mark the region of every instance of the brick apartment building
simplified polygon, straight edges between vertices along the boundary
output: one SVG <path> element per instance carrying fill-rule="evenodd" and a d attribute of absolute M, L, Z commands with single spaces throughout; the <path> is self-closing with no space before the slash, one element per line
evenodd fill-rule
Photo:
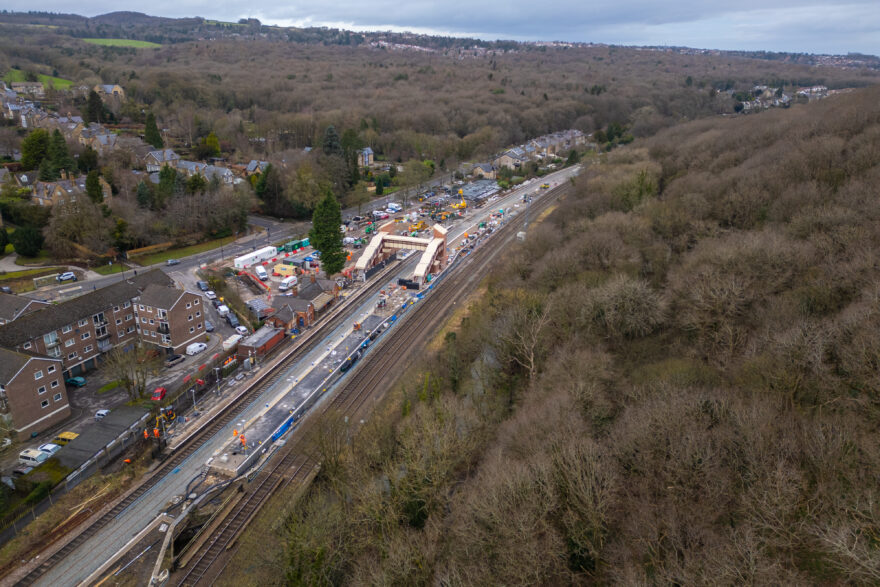
<path fill-rule="evenodd" d="M 135 315 L 131 300 L 139 295 L 149 285 L 169 286 L 172 282 L 161 270 L 156 269 L 58 304 L 51 304 L 39 310 L 22 315 L 10 323 L 0 326 L 0 347 L 10 350 L 62 360 L 64 378 L 75 376 L 96 367 L 99 356 L 119 344 L 137 339 Z"/>
<path fill-rule="evenodd" d="M 48 429 L 69 417 L 71 412 L 62 374 L 62 360 L 36 356 L 0 348 L 0 417 L 16 438 L 21 440 Z"/>
<path fill-rule="evenodd" d="M 133 300 L 138 333 L 142 341 L 163 348 L 168 355 L 183 353 L 189 344 L 204 340 L 205 332 L 204 328 L 205 308 L 200 295 L 171 287 L 152 284 L 146 287 L 140 295 Z"/>

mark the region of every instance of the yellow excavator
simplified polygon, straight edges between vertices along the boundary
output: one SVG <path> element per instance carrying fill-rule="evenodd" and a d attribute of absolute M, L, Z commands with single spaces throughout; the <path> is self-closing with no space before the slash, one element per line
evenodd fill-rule
<path fill-rule="evenodd" d="M 467 204 L 463 197 L 463 190 L 459 188 L 459 195 L 461 199 L 460 203 L 456 204 L 452 204 L 452 208 L 457 209 L 465 209 L 467 208 Z"/>

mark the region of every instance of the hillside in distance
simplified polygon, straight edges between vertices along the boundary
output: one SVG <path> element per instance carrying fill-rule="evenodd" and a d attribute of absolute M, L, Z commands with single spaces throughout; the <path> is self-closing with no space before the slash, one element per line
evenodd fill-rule
<path fill-rule="evenodd" d="M 287 581 L 306 583 L 612 584 L 875 584 L 880 576 L 880 551 L 874 538 L 880 511 L 875 494 L 880 462 L 877 445 L 880 333 L 880 209 L 875 188 L 880 175 L 880 88 L 870 88 L 805 106 L 748 117 L 706 119 L 681 125 L 611 153 L 605 162 L 590 165 L 571 196 L 528 232 L 527 240 L 494 270 L 484 291 L 439 342 L 431 356 L 407 374 L 394 396 L 352 442 L 327 443 L 326 435 L 348 434 L 344 426 L 326 429 L 315 451 L 333 461 L 302 501 L 279 505 L 287 523 L 273 525 L 283 548 L 267 549 L 264 534 L 241 547 L 250 576 L 270 579 L 279 564 L 287 568 Z M 231 572 L 228 585 L 243 578 Z"/>

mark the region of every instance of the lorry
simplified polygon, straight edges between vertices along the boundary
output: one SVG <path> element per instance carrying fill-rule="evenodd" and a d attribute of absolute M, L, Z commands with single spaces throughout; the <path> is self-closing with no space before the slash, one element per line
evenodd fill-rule
<path fill-rule="evenodd" d="M 228 351 L 234 348 L 239 342 L 242 338 L 242 336 L 238 334 L 235 334 L 224 340 L 222 347 L 224 351 Z"/>

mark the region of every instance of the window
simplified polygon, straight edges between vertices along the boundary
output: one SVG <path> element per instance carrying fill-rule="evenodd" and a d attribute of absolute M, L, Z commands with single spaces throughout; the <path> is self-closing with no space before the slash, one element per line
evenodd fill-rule
<path fill-rule="evenodd" d="M 122 338 L 123 337 L 125 333 L 124 330 L 117 330 L 117 336 L 118 338 Z"/>
<path fill-rule="evenodd" d="M 199 299 L 195 299 L 192 303 L 194 304 L 192 305 L 199 305 Z"/>
<path fill-rule="evenodd" d="M 138 327 L 137 330 L 137 331 L 140 335 L 142 332 L 140 327 Z M 147 331 L 143 331 L 144 333 Z"/>
<path fill-rule="evenodd" d="M 46 393 L 47 390 L 45 386 L 42 386 L 38 388 L 38 394 L 42 394 Z"/>
<path fill-rule="evenodd" d="M 93 350 L 93 346 L 91 345 L 87 345 L 84 350 L 84 353 L 89 353 Z"/>
<path fill-rule="evenodd" d="M 62 333 L 67 333 L 71 332 L 72 329 L 72 325 L 67 325 L 62 328 Z"/>
<path fill-rule="evenodd" d="M 200 321 L 197 325 L 197 329 L 202 329 L 202 324 Z"/>
<path fill-rule="evenodd" d="M 23 346 L 24 349 L 30 349 L 32 345 L 31 344 L 30 342 L 26 342 Z"/>
<path fill-rule="evenodd" d="M 76 358 L 78 353 L 75 351 L 68 355 L 68 359 L 71 360 Z"/>
<path fill-rule="evenodd" d="M 67 347 L 72 346 L 75 342 L 75 340 L 73 339 L 67 339 L 69 340 L 65 341 L 65 347 Z"/>
<path fill-rule="evenodd" d="M 190 327 L 189 332 L 192 333 L 196 330 L 195 329 L 194 327 Z"/>
<path fill-rule="evenodd" d="M 115 324 L 118 325 L 122 324 L 122 319 L 117 318 L 115 321 Z"/>
<path fill-rule="evenodd" d="M 147 306 L 146 309 L 148 312 L 152 313 L 153 310 L 152 306 Z"/>
<path fill-rule="evenodd" d="M 83 327 L 87 325 L 88 324 L 88 320 L 87 319 L 83 319 L 79 321 L 78 324 L 79 327 Z"/>
<path fill-rule="evenodd" d="M 142 323 L 145 324 L 147 323 L 147 319 L 144 317 L 142 317 L 141 320 Z"/>
<path fill-rule="evenodd" d="M 58 380 L 53 380 L 55 381 L 52 381 L 50 386 L 54 389 L 54 388 L 58 387 L 59 383 Z"/>
<path fill-rule="evenodd" d="M 41 408 L 47 408 L 49 405 L 49 400 L 43 400 L 41 403 Z"/>
<path fill-rule="evenodd" d="M 154 319 L 150 319 L 149 322 L 150 325 L 154 325 Z"/>
<path fill-rule="evenodd" d="M 128 321 L 132 320 L 133 316 L 132 314 L 127 314 L 124 319 L 127 321 Z"/>
<path fill-rule="evenodd" d="M 141 312 L 142 311 L 144 310 L 144 306 L 143 305 L 139 305 L 138 308 Z"/>
<path fill-rule="evenodd" d="M 192 321 L 193 319 L 193 315 L 189 315 L 188 317 L 188 321 Z"/>
<path fill-rule="evenodd" d="M 50 374 L 55 372 L 56 371 L 56 367 L 54 365 L 50 365 L 47 369 L 47 372 L 50 373 Z"/>
<path fill-rule="evenodd" d="M 57 393 L 53 396 L 53 400 L 57 402 L 62 400 L 62 395 L 61 393 Z"/>
<path fill-rule="evenodd" d="M 81 340 L 86 340 L 90 338 L 90 332 L 83 332 L 85 333 L 81 334 Z"/>
<path fill-rule="evenodd" d="M 128 326 L 126 330 L 127 333 L 131 333 L 135 331 L 135 327 L 133 326 Z"/>
<path fill-rule="evenodd" d="M 118 305 L 113 307 L 113 312 L 115 313 L 120 311 L 120 307 Z"/>
<path fill-rule="evenodd" d="M 195 315 L 196 317 L 200 317 L 201 314 L 200 311 L 197 311 Z"/>
<path fill-rule="evenodd" d="M 127 308 L 131 307 L 131 303 L 127 301 L 123 304 L 123 308 Z"/>
<path fill-rule="evenodd" d="M 191 303 L 187 303 L 186 305 L 186 309 L 190 309 L 191 307 Z"/>
<path fill-rule="evenodd" d="M 43 376 L 42 370 L 38 370 L 34 372 L 34 379 L 37 380 L 41 379 Z"/>
<path fill-rule="evenodd" d="M 155 338 L 156 336 L 156 332 L 151 330 L 150 335 Z"/>

